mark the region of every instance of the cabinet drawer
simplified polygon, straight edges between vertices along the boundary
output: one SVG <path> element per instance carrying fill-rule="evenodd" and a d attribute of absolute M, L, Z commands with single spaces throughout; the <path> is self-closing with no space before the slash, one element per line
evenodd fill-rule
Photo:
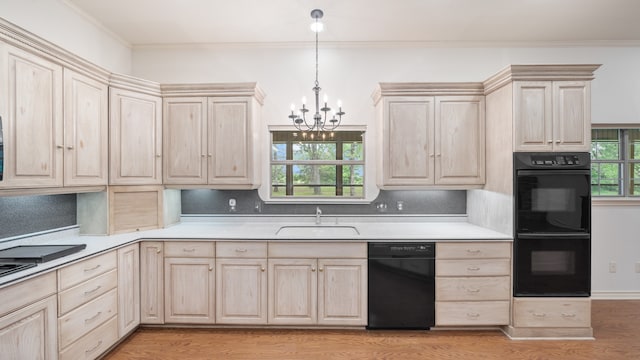
<path fill-rule="evenodd" d="M 0 316 L 8 313 L 56 293 L 56 283 L 55 272 L 51 272 L 32 279 L 23 281 L 0 290 Z"/>
<path fill-rule="evenodd" d="M 117 264 L 117 259 L 115 250 L 111 252 L 95 257 L 83 261 L 63 268 L 58 271 L 58 290 L 63 290 L 83 282 L 87 280 L 116 268 Z"/>
<path fill-rule="evenodd" d="M 84 336 L 67 348 L 60 352 L 59 360 L 76 360 L 95 359 L 117 341 L 117 316 L 115 316 Z"/>
<path fill-rule="evenodd" d="M 165 257 L 198 258 L 215 257 L 215 242 L 210 241 L 202 242 L 185 241 L 183 242 L 166 242 L 164 245 Z"/>
<path fill-rule="evenodd" d="M 85 303 L 96 298 L 114 288 L 117 286 L 117 270 L 113 270 L 109 272 L 91 280 L 59 293 L 58 296 L 58 307 L 60 316 Z"/>
<path fill-rule="evenodd" d="M 479 259 L 477 260 L 436 260 L 436 276 L 498 276 L 502 275 L 507 276 L 510 274 L 510 259 Z"/>
<path fill-rule="evenodd" d="M 520 299 L 516 298 L 514 301 L 514 327 L 591 327 L 591 304 L 590 299 L 572 299 L 560 298 L 538 299 Z"/>
<path fill-rule="evenodd" d="M 248 242 L 216 242 L 216 256 L 220 258 L 267 258 L 267 242 Z"/>
<path fill-rule="evenodd" d="M 509 324 L 509 301 L 478 301 L 474 302 L 436 302 L 436 326 L 469 326 L 476 325 L 480 326 L 493 325 L 505 325 Z"/>
<path fill-rule="evenodd" d="M 76 340 L 97 327 L 106 320 L 117 314 L 117 290 L 113 289 L 107 293 L 70 312 L 59 319 L 59 346 L 62 350 Z"/>
<path fill-rule="evenodd" d="M 510 278 L 507 276 L 501 276 L 499 277 L 452 277 L 436 278 L 436 301 L 458 301 L 481 300 L 510 300 Z"/>
<path fill-rule="evenodd" d="M 450 243 L 437 242 L 436 247 L 436 259 L 465 259 L 488 258 L 511 258 L 511 244 L 507 242 L 494 243 L 480 242 Z"/>

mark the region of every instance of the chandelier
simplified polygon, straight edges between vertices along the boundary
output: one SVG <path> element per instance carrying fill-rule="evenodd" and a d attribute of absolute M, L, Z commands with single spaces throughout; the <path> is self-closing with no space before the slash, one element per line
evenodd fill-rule
<path fill-rule="evenodd" d="M 323 11 L 319 9 L 315 9 L 311 11 L 311 16 L 314 21 L 310 28 L 315 32 L 315 83 L 312 89 L 314 93 L 315 103 L 315 112 L 312 119 L 308 122 L 306 114 L 311 110 L 306 107 L 306 97 L 302 97 L 302 105 L 296 114 L 296 105 L 291 103 L 291 113 L 288 117 L 292 120 L 294 127 L 300 131 L 315 131 L 319 132 L 324 131 L 331 131 L 337 128 L 340 124 L 342 116 L 346 113 L 342 111 L 342 104 L 340 100 L 337 101 L 338 112 L 333 110 L 327 105 L 328 97 L 324 93 L 323 104 L 321 108 L 319 98 L 321 89 L 319 85 L 318 76 L 318 33 L 323 30 L 323 24 L 319 21 L 323 16 Z"/>

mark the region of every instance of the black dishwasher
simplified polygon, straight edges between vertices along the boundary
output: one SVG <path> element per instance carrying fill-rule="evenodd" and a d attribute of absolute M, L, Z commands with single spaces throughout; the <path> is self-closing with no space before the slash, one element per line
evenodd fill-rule
<path fill-rule="evenodd" d="M 368 329 L 428 329 L 435 325 L 435 243 L 368 243 Z"/>

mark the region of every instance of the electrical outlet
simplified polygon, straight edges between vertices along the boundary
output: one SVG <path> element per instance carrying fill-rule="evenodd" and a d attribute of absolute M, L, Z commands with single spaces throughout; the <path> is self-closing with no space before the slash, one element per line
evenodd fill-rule
<path fill-rule="evenodd" d="M 635 263 L 635 271 L 636 273 L 640 273 L 640 261 L 639 261 Z"/>
<path fill-rule="evenodd" d="M 616 273 L 617 271 L 617 263 L 615 261 L 611 261 L 609 264 L 609 273 Z"/>

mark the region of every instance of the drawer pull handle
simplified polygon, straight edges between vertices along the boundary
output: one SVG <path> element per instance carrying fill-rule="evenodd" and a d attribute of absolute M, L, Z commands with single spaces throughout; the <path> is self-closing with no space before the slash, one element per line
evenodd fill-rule
<path fill-rule="evenodd" d="M 563 313 L 560 315 L 564 318 L 575 318 L 576 316 L 576 314 L 571 314 Z"/>
<path fill-rule="evenodd" d="M 95 266 L 95 267 L 87 269 L 84 269 L 85 274 L 86 272 L 90 272 L 96 270 L 102 266 L 99 264 Z"/>
<path fill-rule="evenodd" d="M 89 354 L 97 350 L 102 344 L 102 340 L 100 340 L 97 345 L 92 348 L 85 351 L 86 354 Z"/>
<path fill-rule="evenodd" d="M 241 253 L 247 252 L 247 249 L 245 248 L 236 248 L 235 251 Z"/>
<path fill-rule="evenodd" d="M 479 293 L 480 291 L 480 289 L 468 289 L 470 288 L 466 289 L 468 293 Z"/>
<path fill-rule="evenodd" d="M 85 291 L 84 294 L 86 296 L 91 294 L 97 291 L 102 287 L 100 286 L 98 286 L 94 289 L 89 291 Z"/>
<path fill-rule="evenodd" d="M 471 249 L 467 249 L 467 253 L 474 255 L 480 254 L 481 250 L 477 249 L 473 250 Z"/>
<path fill-rule="evenodd" d="M 546 314 L 544 313 L 533 313 L 533 316 L 538 318 L 542 318 L 546 317 Z"/>
<path fill-rule="evenodd" d="M 102 313 L 101 311 L 99 312 L 92 317 L 84 320 L 85 324 L 86 324 L 93 321 L 98 318 L 101 314 Z"/>
<path fill-rule="evenodd" d="M 471 319 L 475 319 L 479 318 L 480 314 L 476 313 L 467 313 L 467 317 Z"/>
<path fill-rule="evenodd" d="M 468 266 L 467 269 L 469 271 L 479 271 L 480 269 L 480 267 L 476 266 Z"/>
<path fill-rule="evenodd" d="M 195 248 L 188 249 L 184 248 L 183 247 L 183 252 L 187 252 L 192 253 L 190 252 L 195 252 Z"/>

